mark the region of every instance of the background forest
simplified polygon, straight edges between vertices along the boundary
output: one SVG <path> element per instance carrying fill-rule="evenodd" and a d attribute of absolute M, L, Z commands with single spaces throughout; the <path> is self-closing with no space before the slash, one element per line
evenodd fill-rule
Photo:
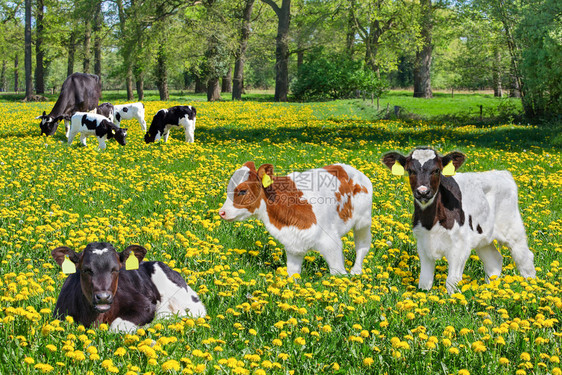
<path fill-rule="evenodd" d="M 560 116 L 562 111 L 562 3 L 557 0 L 442 0 L 188 0 L 36 0 L 14 1 L 0 0 L 0 91 L 25 91 L 26 97 L 58 90 L 66 75 L 76 71 L 89 72 L 102 76 L 103 90 L 126 89 L 128 100 L 143 99 L 145 89 L 158 89 L 161 100 L 168 100 L 170 89 L 206 92 L 209 102 L 227 97 L 241 99 L 245 89 L 275 89 L 275 101 L 333 99 L 354 97 L 360 90 L 378 97 L 389 88 L 409 88 L 415 97 L 432 98 L 432 89 L 460 90 L 493 89 L 495 96 L 521 97 L 525 115 L 529 118 Z"/>

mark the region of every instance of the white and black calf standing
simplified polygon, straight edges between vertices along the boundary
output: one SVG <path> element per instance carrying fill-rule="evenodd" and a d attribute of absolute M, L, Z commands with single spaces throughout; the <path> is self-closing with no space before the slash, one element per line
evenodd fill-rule
<path fill-rule="evenodd" d="M 191 106 L 174 106 L 174 107 L 159 110 L 154 117 L 150 126 L 144 138 L 146 143 L 154 142 L 162 138 L 167 142 L 170 129 L 173 127 L 183 127 L 185 131 L 185 140 L 190 143 L 194 142 L 194 134 L 196 118 L 196 109 Z"/>
<path fill-rule="evenodd" d="M 76 267 L 76 272 L 69 275 L 63 285 L 53 313 L 54 317 L 60 319 L 71 315 L 75 321 L 87 327 L 103 323 L 110 325 L 111 331 L 133 332 L 140 326 L 150 323 L 154 319 L 171 315 L 199 317 L 206 317 L 206 309 L 195 291 L 190 288 L 180 274 L 161 262 L 142 262 L 147 250 L 139 245 L 132 245 L 118 253 L 110 243 L 96 242 L 87 245 L 83 251 L 78 253 L 67 247 L 58 247 L 51 252 L 57 264 L 62 265 L 67 257 Z M 131 252 L 141 262 L 137 270 L 126 270 L 124 266 Z"/>
<path fill-rule="evenodd" d="M 139 123 L 143 131 L 146 131 L 145 110 L 144 104 L 140 102 L 135 102 L 137 103 L 132 103 L 117 105 L 114 106 L 114 116 L 113 120 L 116 125 L 120 127 L 120 122 L 123 120 L 136 119 Z"/>
<path fill-rule="evenodd" d="M 113 138 L 115 138 L 119 144 L 124 146 L 126 143 L 127 129 L 118 127 L 114 124 L 106 117 L 98 114 L 81 112 L 76 112 L 71 118 L 71 124 L 68 135 L 68 144 L 71 145 L 74 138 L 79 132 L 82 145 L 86 146 L 86 138 L 92 135 L 96 136 L 98 139 L 100 149 L 106 149 L 106 140 Z"/>
<path fill-rule="evenodd" d="M 517 187 L 509 171 L 492 171 L 472 173 L 454 173 L 465 162 L 465 155 L 454 151 L 442 157 L 431 148 L 416 148 L 407 157 L 394 151 L 383 155 L 382 162 L 391 170 L 396 163 L 402 166 L 409 175 L 409 180 L 414 198 L 413 233 L 416 238 L 420 265 L 419 288 L 429 290 L 433 285 L 435 261 L 445 256 L 448 261 L 448 274 L 446 282 L 447 292 L 452 293 L 458 290 L 457 285 L 462 278 L 465 264 L 473 248 L 482 261 L 487 281 L 493 276 L 500 276 L 502 269 L 502 256 L 494 244 L 494 240 L 509 247 L 515 264 L 523 277 L 535 277 L 534 257 L 527 244 L 527 239 L 518 206 Z M 450 167 L 452 176 L 443 176 L 443 170 L 450 162 L 454 168 Z"/>

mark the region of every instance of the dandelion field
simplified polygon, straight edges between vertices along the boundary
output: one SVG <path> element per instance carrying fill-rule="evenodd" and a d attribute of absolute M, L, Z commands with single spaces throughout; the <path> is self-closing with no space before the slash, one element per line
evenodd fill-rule
<path fill-rule="evenodd" d="M 332 104 L 214 103 L 197 102 L 196 143 L 184 144 L 183 132 L 172 131 L 169 142 L 146 145 L 138 122 L 124 121 L 121 126 L 129 128 L 127 144 L 124 148 L 111 139 L 105 151 L 98 151 L 96 138 L 88 138 L 88 146 L 67 145 L 62 125 L 54 137 L 40 137 L 37 116 L 54 103 L 5 103 L 0 108 L 0 374 L 24 373 L 118 374 L 171 373 L 238 374 L 309 374 L 321 372 L 339 374 L 562 374 L 560 361 L 562 337 L 562 201 L 562 152 L 548 144 L 553 135 L 531 126 L 503 125 L 488 127 L 438 125 L 424 122 L 366 121 L 359 112 L 335 113 Z M 468 155 L 461 171 L 510 169 L 519 187 L 520 208 L 537 268 L 536 280 L 521 279 L 506 248 L 500 249 L 505 260 L 503 277 L 486 285 L 482 265 L 474 253 L 466 264 L 460 293 L 449 296 L 444 289 L 447 261 L 438 262 L 434 290 L 426 292 L 416 289 L 419 266 L 410 224 L 413 202 L 406 180 L 392 176 L 379 159 L 388 150 L 408 151 L 418 145 L 430 145 L 443 153 L 456 149 Z M 286 278 L 284 250 L 257 220 L 238 223 L 222 222 L 217 213 L 226 196 L 226 186 L 231 173 L 248 160 L 273 164 L 278 175 L 343 161 L 364 172 L 373 182 L 372 248 L 364 263 L 361 277 L 330 276 L 323 258 L 313 251 L 306 256 L 301 277 Z M 65 277 L 49 255 L 55 246 L 64 245 L 80 250 L 91 241 L 109 241 L 119 250 L 136 243 L 147 247 L 149 260 L 162 260 L 179 271 L 200 296 L 209 312 L 207 318 L 158 320 L 130 335 L 110 333 L 105 326 L 86 328 L 70 322 L 51 319 L 57 297 Z M 158 109 L 186 103 L 145 102 L 148 123 Z M 351 233 L 344 238 L 344 250 L 348 269 L 355 258 Z"/>

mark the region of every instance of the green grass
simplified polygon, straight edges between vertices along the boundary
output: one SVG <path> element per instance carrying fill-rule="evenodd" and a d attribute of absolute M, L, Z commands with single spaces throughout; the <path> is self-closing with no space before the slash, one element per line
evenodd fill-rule
<path fill-rule="evenodd" d="M 0 238 L 0 373 L 42 373 L 37 364 L 50 364 L 53 373 L 146 373 L 174 373 L 176 360 L 181 371 L 215 374 L 262 373 L 411 374 L 455 374 L 466 368 L 472 374 L 511 374 L 523 368 L 538 374 L 559 372 L 560 345 L 562 202 L 558 197 L 562 184 L 560 169 L 562 152 L 552 145 L 555 135 L 543 133 L 540 127 L 515 125 L 463 126 L 422 121 L 372 120 L 353 102 L 297 103 L 211 103 L 189 100 L 198 109 L 196 144 L 184 144 L 182 132 L 172 132 L 169 143 L 144 144 L 138 123 L 124 122 L 129 129 L 129 142 L 124 148 L 110 140 L 107 151 L 97 151 L 95 139 L 89 138 L 88 147 L 66 145 L 61 128 L 55 137 L 40 137 L 35 113 L 50 109 L 52 103 L 3 103 L 0 112 Z M 499 282 L 486 285 L 481 263 L 473 255 L 466 265 L 460 295 L 450 296 L 444 292 L 447 261 L 438 261 L 434 289 L 428 293 L 416 289 L 419 266 L 410 225 L 413 206 L 408 184 L 381 165 L 380 156 L 388 150 L 408 151 L 417 145 L 430 145 L 442 152 L 458 149 L 468 156 L 462 171 L 509 169 L 518 184 L 521 210 L 539 274 L 536 281 L 521 280 L 507 249 L 503 247 L 505 277 Z M 241 223 L 222 222 L 216 211 L 225 199 L 226 184 L 233 171 L 249 160 L 273 164 L 278 175 L 337 162 L 348 163 L 363 171 L 373 182 L 373 242 L 361 277 L 330 276 L 322 256 L 309 252 L 300 280 L 286 278 L 284 249 L 256 219 Z M 136 242 L 149 248 L 148 259 L 169 262 L 198 291 L 210 314 L 205 321 L 173 319 L 155 322 L 132 336 L 110 333 L 97 326 L 89 330 L 74 323 L 53 321 L 51 314 L 64 279 L 50 257 L 51 249 L 63 243 L 78 250 L 93 240 L 109 240 L 119 249 Z M 354 261 L 353 237 L 349 233 L 343 240 L 347 267 Z M 183 102 L 146 102 L 147 119 L 164 107 Z M 480 341 L 487 351 L 478 352 Z"/>

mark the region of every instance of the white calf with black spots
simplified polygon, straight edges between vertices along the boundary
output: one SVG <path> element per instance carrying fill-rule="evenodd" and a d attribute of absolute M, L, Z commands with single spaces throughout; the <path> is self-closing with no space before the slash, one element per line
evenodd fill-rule
<path fill-rule="evenodd" d="M 194 134 L 196 118 L 196 109 L 191 106 L 174 106 L 174 107 L 159 110 L 153 118 L 152 122 L 144 138 L 146 143 L 149 143 L 157 141 L 162 138 L 167 142 L 170 130 L 175 127 L 183 127 L 185 132 L 185 141 L 189 143 L 194 142 Z"/>
<path fill-rule="evenodd" d="M 71 118 L 71 123 L 68 135 L 68 144 L 71 145 L 74 138 L 79 132 L 82 145 L 86 146 L 86 138 L 92 135 L 96 136 L 98 139 L 100 149 L 106 149 L 106 140 L 113 138 L 115 138 L 119 144 L 124 146 L 126 142 L 127 129 L 118 127 L 107 118 L 104 116 L 97 114 L 82 112 L 76 112 Z"/>
<path fill-rule="evenodd" d="M 139 123 L 143 131 L 146 131 L 145 110 L 144 104 L 140 102 L 130 103 L 118 105 L 114 105 L 114 116 L 113 120 L 115 124 L 119 127 L 121 121 L 125 120 L 136 119 Z"/>

